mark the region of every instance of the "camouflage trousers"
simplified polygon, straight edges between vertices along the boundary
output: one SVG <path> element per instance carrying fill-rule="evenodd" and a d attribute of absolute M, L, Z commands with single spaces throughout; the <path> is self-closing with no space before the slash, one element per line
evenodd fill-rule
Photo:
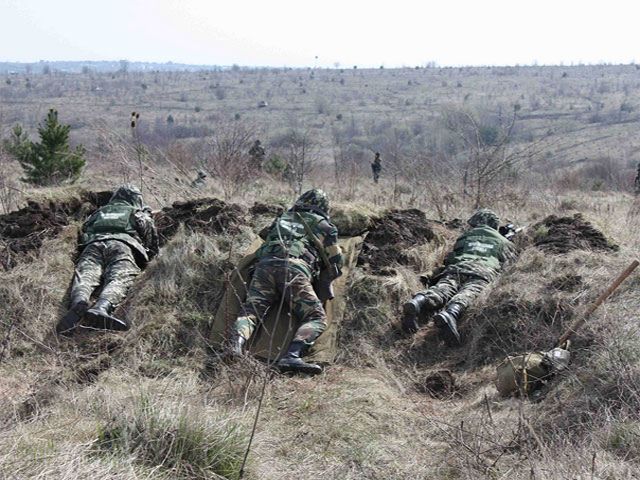
<path fill-rule="evenodd" d="M 313 288 L 310 276 L 283 259 L 265 258 L 258 263 L 249 286 L 247 298 L 241 308 L 240 315 L 236 321 L 234 327 L 235 331 L 248 340 L 257 327 L 265 318 L 270 308 L 280 308 L 281 301 L 287 307 L 299 324 L 294 340 L 302 341 L 311 346 L 326 328 L 326 315 L 324 309 Z"/>
<path fill-rule="evenodd" d="M 72 306 L 79 301 L 88 301 L 95 289 L 103 285 L 98 298 L 107 300 L 114 306 L 120 303 L 125 297 L 135 278 L 141 271 L 135 260 L 133 251 L 126 243 L 116 240 L 107 240 L 91 243 L 84 248 L 77 262 L 70 296 Z"/>
<path fill-rule="evenodd" d="M 490 283 L 488 279 L 452 270 L 446 270 L 435 284 L 428 289 L 419 293 L 428 298 L 431 304 L 434 309 L 440 309 L 444 307 L 449 303 L 456 303 L 460 305 L 465 309 L 469 307 L 472 302 Z"/>

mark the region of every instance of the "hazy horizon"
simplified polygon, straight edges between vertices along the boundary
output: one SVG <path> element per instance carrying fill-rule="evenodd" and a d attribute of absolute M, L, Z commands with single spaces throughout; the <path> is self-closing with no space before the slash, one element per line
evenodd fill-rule
<path fill-rule="evenodd" d="M 0 0 L 0 40 L 5 47 L 0 57 L 1 62 L 36 63 L 40 61 L 117 61 L 124 59 L 134 62 L 163 63 L 260 67 L 334 67 L 345 68 L 410 67 L 432 63 L 441 67 L 596 64 L 626 64 L 635 62 L 638 38 L 633 7 L 621 0 L 611 0 L 606 7 L 574 1 L 556 2 L 545 0 L 529 5 L 500 0 L 479 3 L 468 0 L 445 4 L 417 5 L 405 0 L 393 2 L 343 2 L 328 0 L 322 5 L 284 0 L 274 4 L 249 0 L 220 4 L 204 0 L 181 2 L 170 0 L 113 0 L 107 4 L 91 0 L 63 0 L 54 3 L 43 0 Z"/>

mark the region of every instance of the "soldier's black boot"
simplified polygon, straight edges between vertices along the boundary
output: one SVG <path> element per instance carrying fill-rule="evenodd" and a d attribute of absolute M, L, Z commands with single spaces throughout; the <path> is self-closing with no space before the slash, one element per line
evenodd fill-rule
<path fill-rule="evenodd" d="M 434 321 L 439 330 L 439 337 L 449 346 L 458 346 L 461 342 L 460 334 L 457 328 L 457 323 L 461 316 L 464 310 L 463 306 L 457 303 L 450 303 L 442 310 L 434 316 Z"/>
<path fill-rule="evenodd" d="M 419 327 L 418 318 L 424 316 L 425 310 L 432 306 L 425 295 L 421 294 L 416 294 L 414 297 L 403 305 L 402 329 L 407 333 L 415 333 Z"/>
<path fill-rule="evenodd" d="M 72 304 L 71 308 L 68 311 L 60 320 L 56 326 L 56 332 L 61 335 L 70 336 L 73 334 L 76 327 L 85 314 L 88 308 L 88 303 L 85 301 L 79 301 Z"/>
<path fill-rule="evenodd" d="M 312 375 L 316 375 L 322 373 L 323 369 L 320 365 L 304 362 L 301 357 L 305 354 L 308 348 L 305 342 L 293 340 L 291 343 L 285 356 L 280 359 L 277 364 L 278 367 L 281 372 L 285 372 L 304 373 Z"/>
<path fill-rule="evenodd" d="M 245 352 L 245 348 L 246 340 L 243 336 L 238 333 L 233 333 L 230 337 L 228 341 L 225 356 L 227 359 L 231 360 L 239 358 L 243 356 Z"/>
<path fill-rule="evenodd" d="M 126 322 L 111 315 L 114 306 L 106 299 L 100 299 L 85 313 L 85 326 L 97 329 L 123 331 L 128 330 L 129 326 Z"/>

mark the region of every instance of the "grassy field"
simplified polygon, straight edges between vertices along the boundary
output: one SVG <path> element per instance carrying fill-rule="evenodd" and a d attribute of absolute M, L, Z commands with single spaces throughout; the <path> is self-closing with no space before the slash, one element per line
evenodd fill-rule
<path fill-rule="evenodd" d="M 134 325 L 126 334 L 84 334 L 69 340 L 54 336 L 54 325 L 65 310 L 81 216 L 69 218 L 59 230 L 43 233 L 40 246 L 0 273 L 0 476 L 4 478 L 237 478 L 260 398 L 262 407 L 244 477 L 252 479 L 320 478 L 325 479 L 632 479 L 640 477 L 640 343 L 638 321 L 637 274 L 624 283 L 575 338 L 571 369 L 554 380 L 541 401 L 499 397 L 492 383 L 495 367 L 507 353 L 550 348 L 561 331 L 577 318 L 619 271 L 640 254 L 640 205 L 631 192 L 639 155 L 637 138 L 639 69 L 623 66 L 305 70 L 233 70 L 224 72 L 30 75 L 8 75 L 0 85 L 0 118 L 5 139 L 17 121 L 32 132 L 52 106 L 73 126 L 72 139 L 88 146 L 87 169 L 77 184 L 36 189 L 19 181 L 20 168 L 5 151 L 0 157 L 2 206 L 8 211 L 24 205 L 27 197 L 60 205 L 87 190 L 109 189 L 125 180 L 142 184 L 146 199 L 156 210 L 181 200 L 213 195 L 235 205 L 218 232 L 179 228 L 136 284 L 122 312 Z M 303 132 L 311 139 L 316 152 L 301 184 L 326 188 L 335 206 L 333 215 L 343 232 L 369 228 L 393 209 L 419 208 L 441 232 L 433 240 L 398 246 L 406 259 L 377 268 L 361 263 L 349 279 L 337 361 L 317 378 L 291 378 L 274 373 L 251 358 L 232 366 L 220 363 L 207 338 L 228 272 L 270 217 L 248 209 L 255 203 L 290 204 L 295 189 L 277 173 L 222 170 L 216 160 L 215 144 L 240 128 L 264 143 L 268 156 L 292 160 L 289 131 Z M 431 324 L 410 339 L 398 331 L 400 305 L 419 287 L 418 275 L 437 266 L 459 232 L 435 222 L 468 217 L 477 203 L 476 186 L 482 191 L 481 203 L 526 229 L 517 242 L 522 253 L 470 310 L 462 324 L 465 346 L 451 350 L 438 343 Z M 551 229 L 538 223 L 550 215 L 573 218 L 578 213 L 620 248 L 604 250 L 578 242 L 561 254 L 540 247 Z M 475 177 L 468 163 L 475 149 L 479 159 L 498 151 L 493 164 L 523 151 L 486 184 Z M 455 122 L 472 117 L 486 141 L 479 146 L 464 144 L 470 126 Z M 369 176 L 373 150 L 383 153 L 383 177 L 376 186 Z M 201 189 L 188 186 L 202 166 L 217 171 Z M 516 119 L 505 146 L 485 132 L 502 133 L 516 110 Z M 131 111 L 142 113 L 137 132 L 130 132 Z M 433 388 L 434 381 L 444 378 L 444 388 Z"/>

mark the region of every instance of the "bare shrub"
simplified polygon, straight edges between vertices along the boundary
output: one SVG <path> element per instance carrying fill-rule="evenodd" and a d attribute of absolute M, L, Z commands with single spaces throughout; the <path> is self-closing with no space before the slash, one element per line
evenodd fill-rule
<path fill-rule="evenodd" d="M 206 170 L 216 178 L 221 184 L 225 199 L 228 199 L 237 194 L 247 187 L 247 181 L 256 174 L 255 170 L 252 166 L 253 159 L 249 153 L 255 136 L 255 129 L 241 122 L 230 122 L 218 125 L 215 132 L 208 143 L 209 149 L 205 164 Z"/>
<path fill-rule="evenodd" d="M 495 196 L 496 191 L 505 180 L 516 175 L 520 165 L 527 160 L 531 160 L 541 153 L 542 139 L 519 147 L 511 145 L 519 108 L 517 105 L 509 116 L 504 116 L 500 110 L 494 115 L 490 115 L 486 112 L 480 114 L 460 109 L 444 110 L 443 119 L 445 127 L 454 134 L 460 144 L 460 149 L 451 159 L 461 166 L 462 181 L 464 194 L 472 197 L 476 208 L 480 206 L 490 198 Z"/>
<path fill-rule="evenodd" d="M 12 181 L 10 157 L 0 143 L 0 212 L 9 212 L 17 208 L 20 196 L 20 191 L 14 181 Z"/>
<path fill-rule="evenodd" d="M 295 127 L 290 129 L 275 142 L 272 142 L 281 153 L 287 164 L 283 176 L 298 196 L 302 191 L 304 182 L 314 170 L 320 155 L 320 145 L 310 128 L 306 127 L 300 128 Z"/>

